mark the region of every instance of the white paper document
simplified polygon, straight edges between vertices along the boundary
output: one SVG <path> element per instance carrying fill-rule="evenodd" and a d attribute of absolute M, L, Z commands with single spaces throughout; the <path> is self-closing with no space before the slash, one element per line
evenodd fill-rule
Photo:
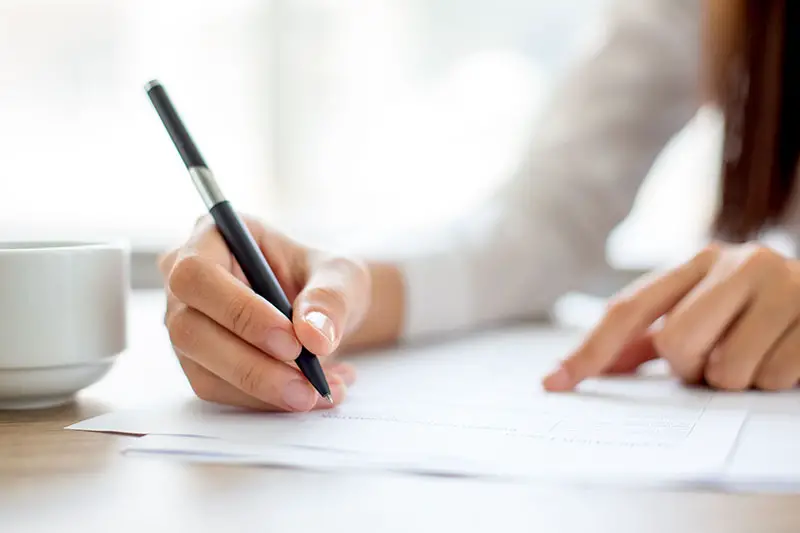
<path fill-rule="evenodd" d="M 355 361 L 361 375 L 348 400 L 337 409 L 303 414 L 271 414 L 247 412 L 188 399 L 184 402 L 110 414 L 76 424 L 69 429 L 149 435 L 129 447 L 128 453 L 169 454 L 197 460 L 326 469 L 383 470 L 436 474 L 638 483 L 702 483 L 717 479 L 725 471 L 746 416 L 746 409 L 712 407 L 714 395 L 695 390 L 669 396 L 651 392 L 670 380 L 642 377 L 632 389 L 629 380 L 597 380 L 575 394 L 544 394 L 538 386 L 541 376 L 568 350 L 576 337 L 556 332 L 523 330 L 492 334 L 435 347 L 409 349 Z"/>
<path fill-rule="evenodd" d="M 728 490 L 748 492 L 780 492 L 797 493 L 800 489 L 800 416 L 779 414 L 763 414 L 750 416 L 741 434 L 734 455 L 717 485 Z"/>
<path fill-rule="evenodd" d="M 542 402 L 515 411 L 473 408 L 416 406 L 392 407 L 353 405 L 326 412 L 303 415 L 270 415 L 242 413 L 194 402 L 171 412 L 162 412 L 154 432 L 111 414 L 75 428 L 157 434 L 202 435 L 215 439 L 144 439 L 131 447 L 131 451 L 193 454 L 198 459 L 228 457 L 227 461 L 315 468 L 366 468 L 434 474 L 619 481 L 704 481 L 718 474 L 728 458 L 744 418 L 743 412 L 682 408 L 653 408 L 591 400 L 562 398 Z"/>

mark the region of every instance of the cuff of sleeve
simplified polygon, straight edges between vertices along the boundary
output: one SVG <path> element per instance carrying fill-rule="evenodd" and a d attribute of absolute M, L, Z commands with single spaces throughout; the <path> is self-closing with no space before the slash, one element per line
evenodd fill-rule
<path fill-rule="evenodd" d="M 405 313 L 401 339 L 406 341 L 467 328 L 472 325 L 474 314 L 469 270 L 458 254 L 428 254 L 420 256 L 407 258 L 398 264 L 405 280 Z"/>

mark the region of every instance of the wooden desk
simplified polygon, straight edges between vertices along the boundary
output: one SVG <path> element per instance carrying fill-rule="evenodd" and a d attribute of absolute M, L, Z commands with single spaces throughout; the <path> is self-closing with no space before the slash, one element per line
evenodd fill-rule
<path fill-rule="evenodd" d="M 329 475 L 277 469 L 189 465 L 165 460 L 124 457 L 118 452 L 128 437 L 65 431 L 60 428 L 79 420 L 156 397 L 187 393 L 187 387 L 172 357 L 161 323 L 161 298 L 159 293 L 140 293 L 134 296 L 131 323 L 131 346 L 105 380 L 81 394 L 76 404 L 46 412 L 0 414 L 0 531 L 9 533 L 189 531 L 195 533 L 225 531 L 314 532 L 359 531 L 532 531 L 641 533 L 660 532 L 800 532 L 800 496 L 740 496 L 706 493 L 607 490 L 436 479 L 394 475 Z"/>

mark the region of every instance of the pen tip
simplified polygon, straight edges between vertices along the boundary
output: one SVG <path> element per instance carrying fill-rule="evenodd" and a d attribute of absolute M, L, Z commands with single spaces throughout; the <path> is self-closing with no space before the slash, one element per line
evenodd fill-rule
<path fill-rule="evenodd" d="M 145 87 L 145 91 L 149 91 L 153 88 L 157 86 L 160 86 L 161 84 L 157 79 L 153 79 L 151 80 L 145 84 L 144 89 Z"/>
<path fill-rule="evenodd" d="M 333 399 L 331 395 L 332 394 L 327 394 L 323 397 L 331 404 L 333 404 Z"/>

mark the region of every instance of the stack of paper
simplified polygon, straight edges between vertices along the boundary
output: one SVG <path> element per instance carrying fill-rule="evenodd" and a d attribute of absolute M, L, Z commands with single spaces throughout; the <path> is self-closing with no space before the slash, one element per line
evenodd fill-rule
<path fill-rule="evenodd" d="M 792 487 L 800 478 L 800 466 L 781 470 L 780 463 L 796 464 L 792 450 L 800 449 L 800 425 L 795 418 L 774 411 L 800 406 L 799 395 L 722 395 L 683 388 L 664 374 L 588 381 L 577 394 L 547 395 L 539 387 L 540 378 L 578 340 L 571 334 L 549 330 L 517 330 L 470 338 L 457 343 L 364 356 L 356 361 L 361 376 L 345 404 L 333 410 L 302 414 L 269 414 L 248 412 L 193 400 L 149 409 L 108 414 L 74 425 L 71 429 L 147 435 L 128 448 L 128 453 L 170 455 L 198 461 L 273 465 L 320 469 L 386 471 L 433 475 L 472 476 L 606 483 L 624 483 L 689 486 Z M 776 431 L 792 437 L 791 443 L 776 447 L 773 442 Z M 766 403 L 773 418 L 753 418 Z M 754 433 L 741 434 L 748 416 Z M 735 451 L 740 439 L 743 446 L 739 460 Z"/>

